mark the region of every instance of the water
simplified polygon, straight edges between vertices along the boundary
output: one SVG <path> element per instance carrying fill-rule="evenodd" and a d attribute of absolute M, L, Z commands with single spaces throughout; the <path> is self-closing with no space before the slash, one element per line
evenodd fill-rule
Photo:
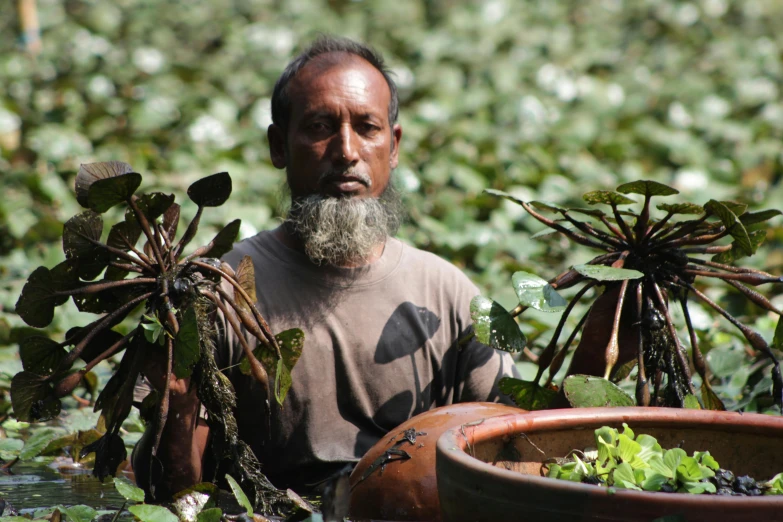
<path fill-rule="evenodd" d="M 102 483 L 91 475 L 91 470 L 73 466 L 71 459 L 48 459 L 50 462 L 20 462 L 13 466 L 11 474 L 0 473 L 0 497 L 11 503 L 21 513 L 32 513 L 38 509 L 54 507 L 58 505 L 70 506 L 83 504 L 98 510 L 119 510 L 125 500 L 116 490 L 111 477 Z"/>

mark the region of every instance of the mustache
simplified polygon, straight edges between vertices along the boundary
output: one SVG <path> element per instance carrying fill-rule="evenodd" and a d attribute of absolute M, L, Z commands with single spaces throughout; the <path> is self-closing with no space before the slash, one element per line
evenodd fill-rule
<path fill-rule="evenodd" d="M 326 183 L 334 179 L 347 178 L 354 178 L 369 188 L 372 183 L 370 176 L 353 167 L 349 167 L 347 168 L 332 168 L 319 175 L 318 182 L 319 184 Z"/>

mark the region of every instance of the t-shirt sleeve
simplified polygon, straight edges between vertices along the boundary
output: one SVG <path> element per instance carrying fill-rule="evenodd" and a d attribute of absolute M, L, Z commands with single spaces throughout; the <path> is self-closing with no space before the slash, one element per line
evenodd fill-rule
<path fill-rule="evenodd" d="M 473 337 L 459 348 L 458 363 L 457 371 L 459 383 L 455 388 L 454 402 L 469 402 L 478 401 L 497 402 L 514 404 L 510 397 L 499 391 L 498 384 L 499 380 L 504 377 L 520 377 L 513 360 L 509 353 L 494 349 L 481 343 Z M 465 333 L 472 332 L 472 328 Z"/>

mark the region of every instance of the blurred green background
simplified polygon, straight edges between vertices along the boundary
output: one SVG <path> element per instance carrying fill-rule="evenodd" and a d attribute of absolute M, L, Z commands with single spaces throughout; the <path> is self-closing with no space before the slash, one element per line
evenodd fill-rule
<path fill-rule="evenodd" d="M 16 1 L 0 2 L 0 295 L 0 345 L 12 346 L 29 331 L 12 311 L 26 277 L 39 265 L 52 266 L 64 257 L 58 238 L 64 221 L 79 211 L 72 185 L 80 163 L 121 159 L 145 175 L 142 190 L 175 191 L 186 218 L 195 212 L 183 192 L 192 181 L 217 171 L 229 171 L 235 188 L 229 204 L 204 214 L 202 240 L 233 218 L 243 219 L 242 237 L 275 226 L 282 174 L 270 165 L 265 132 L 270 121 L 269 100 L 274 82 L 290 58 L 320 32 L 349 36 L 371 44 L 387 57 L 400 88 L 403 139 L 397 179 L 411 212 L 402 239 L 447 258 L 466 271 L 485 293 L 512 308 L 516 302 L 508 279 L 515 270 L 528 270 L 549 279 L 567 266 L 590 259 L 590 252 L 556 238 L 540 242 L 529 237 L 543 228 L 512 203 L 481 193 L 486 187 L 505 190 L 521 198 L 582 206 L 580 194 L 637 179 L 651 179 L 675 186 L 682 194 L 667 200 L 703 203 L 711 198 L 743 200 L 755 208 L 779 208 L 783 199 L 783 31 L 783 3 L 779 0 L 582 0 L 578 1 L 462 0 L 37 0 L 43 49 L 36 56 L 26 50 Z M 742 359 L 742 341 L 720 321 L 703 316 L 697 324 L 706 350 L 717 344 Z M 774 219 L 765 244 L 746 264 L 783 273 L 781 219 Z M 721 286 L 711 294 L 770 340 L 775 320 L 750 308 Z M 558 317 L 540 313 L 526 316 L 522 326 L 536 351 Z M 68 304 L 48 329 L 55 336 L 90 319 Z M 737 408 L 750 397 L 748 375 L 729 388 Z M 0 361 L 6 377 L 21 368 L 9 349 Z M 724 362 L 726 386 L 736 366 Z"/>

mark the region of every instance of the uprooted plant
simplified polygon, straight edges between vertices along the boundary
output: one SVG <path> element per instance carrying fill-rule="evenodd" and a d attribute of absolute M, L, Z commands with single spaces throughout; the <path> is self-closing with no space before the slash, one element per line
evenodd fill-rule
<path fill-rule="evenodd" d="M 222 468 L 236 475 L 259 509 L 266 513 L 279 513 L 291 507 L 294 498 L 275 488 L 260 471 L 260 465 L 249 447 L 239 439 L 232 409 L 235 401 L 232 386 L 216 365 L 214 354 L 218 318 L 223 318 L 243 348 L 247 368 L 265 391 L 265 414 L 270 415 L 271 391 L 281 404 L 291 383 L 290 370 L 301 352 L 302 330 L 290 330 L 275 336 L 254 305 L 256 298 L 253 264 L 246 256 L 235 270 L 218 259 L 230 250 L 239 232 L 240 220 L 230 222 L 206 245 L 184 253 L 197 232 L 204 208 L 221 206 L 230 196 L 232 185 L 229 173 L 218 173 L 194 182 L 187 191 L 198 210 L 180 238 L 176 239 L 181 210 L 173 195 L 156 192 L 136 195 L 143 178 L 123 162 L 83 164 L 76 177 L 76 198 L 87 210 L 66 221 L 63 232 L 64 261 L 52 268 L 39 267 L 31 274 L 16 304 L 16 311 L 29 326 L 44 328 L 52 321 L 55 308 L 72 298 L 79 311 L 102 315 L 86 326 L 70 328 L 61 343 L 42 336 L 29 337 L 19 344 L 23 370 L 13 377 L 10 389 L 15 416 L 22 421 L 44 421 L 59 415 L 61 398 L 69 394 L 95 365 L 125 350 L 121 361 L 94 404 L 105 420 L 106 432 L 100 439 L 82 450 L 82 456 L 96 452 L 94 474 L 100 478 L 113 475 L 127 454 L 118 432 L 132 405 L 134 388 L 146 358 L 157 351 L 165 362 L 164 389 L 150 394 L 141 409 L 151 411 L 155 434 L 150 465 L 152 476 L 151 493 L 163 472 L 157 454 L 169 411 L 170 377 L 189 378 L 207 412 L 214 454 Z M 119 204 L 127 205 L 123 220 L 111 226 L 105 243 L 101 241 L 104 226 L 102 214 Z M 144 308 L 137 325 L 124 335 L 113 329 L 140 306 Z M 259 341 L 255 353 L 243 332 L 243 328 Z M 71 369 L 80 357 L 87 364 L 76 371 Z M 142 237 L 146 240 L 141 248 L 136 248 Z"/>
<path fill-rule="evenodd" d="M 780 277 L 752 268 L 736 266 L 735 261 L 753 254 L 765 237 L 764 222 L 782 213 L 776 209 L 747 213 L 747 205 L 728 201 L 709 200 L 704 206 L 688 203 L 656 205 L 664 214 L 658 220 L 651 215 L 651 198 L 677 194 L 677 190 L 657 182 L 641 180 L 621 185 L 615 191 L 593 191 L 583 196 L 590 205 L 603 204 L 611 208 L 611 214 L 591 208 L 563 208 L 540 202 L 525 202 L 501 191 L 487 190 L 521 205 L 533 218 L 576 243 L 601 251 L 600 255 L 547 281 L 526 272 L 518 272 L 511 278 L 521 304 L 510 313 L 492 300 L 479 296 L 471 304 L 477 334 L 482 341 L 493 346 L 522 348 L 525 342 L 513 318 L 530 307 L 545 311 L 564 311 L 552 337 L 538 358 L 538 372 L 533 382 L 508 379 L 501 386 L 517 400 L 519 405 L 530 409 L 547 407 L 556 396 L 551 383 L 581 330 L 581 340 L 573 355 L 569 373 L 591 374 L 615 381 L 629 374 L 637 366 L 636 404 L 682 407 L 695 400 L 696 392 L 691 379 L 691 364 L 702 378 L 701 403 L 706 409 L 726 409 L 711 388 L 709 370 L 702 355 L 688 309 L 688 299 L 693 296 L 737 327 L 749 344 L 748 351 L 770 359 L 774 404 L 783 405 L 783 381 L 778 360 L 764 338 L 710 298 L 696 282 L 698 277 L 722 280 L 764 310 L 778 315 L 782 312 L 752 286 L 783 281 Z M 604 292 L 594 301 L 563 344 L 558 343 L 565 324 L 575 306 L 591 288 L 604 285 Z M 672 319 L 671 304 L 681 306 L 692 349 L 691 363 Z M 583 284 L 569 303 L 555 291 Z M 641 209 L 635 212 L 618 208 L 637 203 L 625 194 L 642 195 Z M 546 369 L 549 375 L 543 386 L 539 384 Z M 776 342 L 783 338 L 779 321 Z M 676 221 L 676 216 L 697 216 Z M 719 241 L 730 237 L 729 245 Z"/>

